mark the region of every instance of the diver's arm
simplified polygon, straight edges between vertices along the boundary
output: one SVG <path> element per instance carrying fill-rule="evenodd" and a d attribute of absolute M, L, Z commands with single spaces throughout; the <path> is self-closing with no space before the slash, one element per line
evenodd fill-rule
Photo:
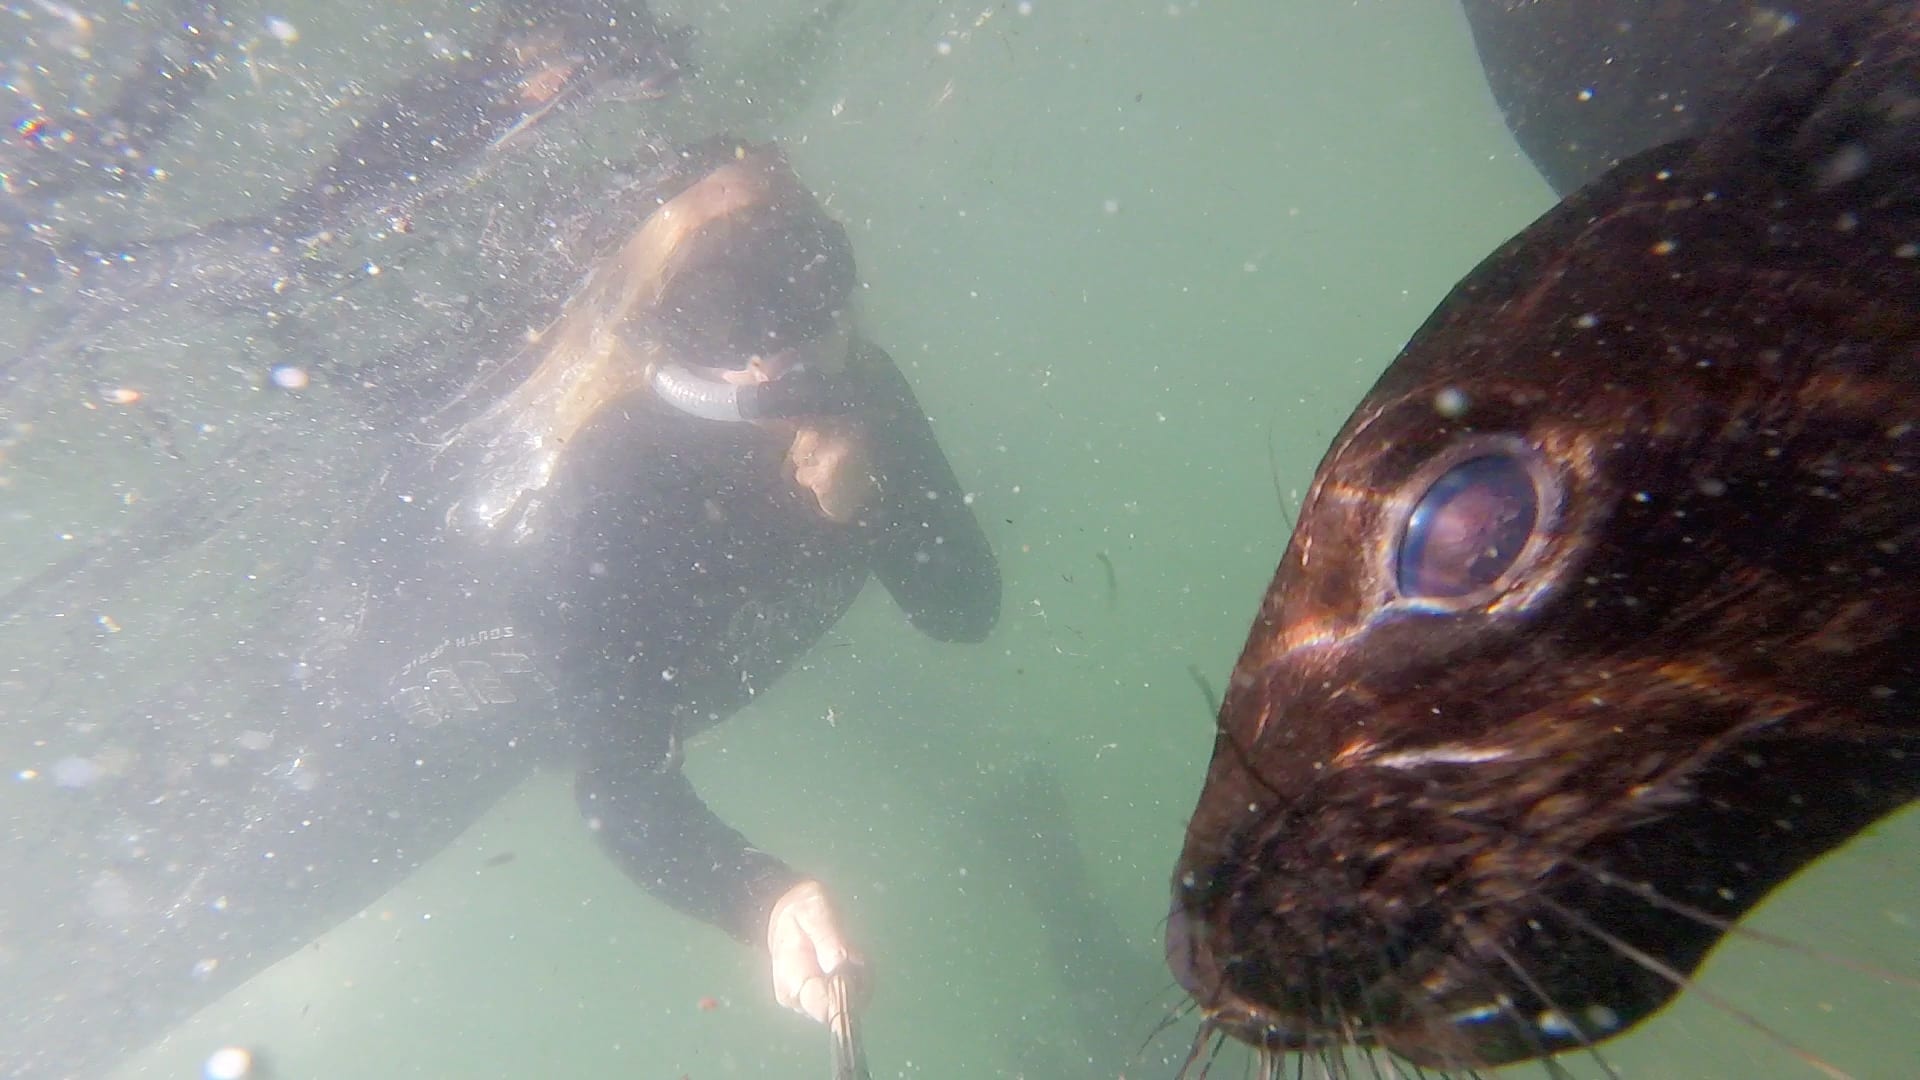
<path fill-rule="evenodd" d="M 842 931 L 837 912 L 821 883 L 794 872 L 780 860 L 749 845 L 742 835 L 719 820 L 698 796 L 680 768 L 671 733 L 610 730 L 598 739 L 576 779 L 576 800 L 585 821 L 627 875 L 649 893 L 678 910 L 724 930 L 744 944 L 763 946 L 767 952 L 776 1002 L 826 1024 L 830 1019 L 828 977 L 844 967 L 855 973 L 856 988 L 864 993 L 864 960 Z"/>
<path fill-rule="evenodd" d="M 917 629 L 941 641 L 977 641 L 985 638 L 997 621 L 1001 592 L 1000 574 L 988 540 L 965 500 L 965 495 L 906 379 L 883 349 L 864 340 L 856 342 L 852 368 L 871 390 L 872 423 L 871 460 L 883 493 L 863 523 L 873 531 L 873 571 Z"/>
<path fill-rule="evenodd" d="M 630 729 L 608 731 L 594 741 L 576 778 L 575 801 L 600 843 L 634 882 L 675 909 L 719 928 L 746 944 L 760 943 L 776 900 L 805 879 L 776 857 L 752 847 L 741 834 L 720 820 L 703 802 L 682 771 L 671 733 L 634 724 Z"/>

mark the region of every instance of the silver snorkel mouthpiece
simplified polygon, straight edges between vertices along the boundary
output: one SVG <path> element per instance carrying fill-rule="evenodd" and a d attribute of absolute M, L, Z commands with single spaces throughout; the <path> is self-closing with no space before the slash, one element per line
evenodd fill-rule
<path fill-rule="evenodd" d="M 819 339 L 770 355 L 752 357 L 743 369 L 666 360 L 654 364 L 647 383 L 661 402 L 684 414 L 711 421 L 738 422 L 847 414 L 861 408 L 861 392 L 857 379 L 843 372 L 850 341 L 843 319 L 835 318 L 830 331 Z"/>

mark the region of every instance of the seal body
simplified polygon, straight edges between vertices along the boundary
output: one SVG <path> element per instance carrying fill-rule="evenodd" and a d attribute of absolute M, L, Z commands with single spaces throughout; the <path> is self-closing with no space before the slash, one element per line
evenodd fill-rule
<path fill-rule="evenodd" d="M 1808 0 L 1788 6 L 1757 0 L 1591 0 L 1579 3 L 1532 0 L 1463 0 L 1462 4 L 1491 91 L 1515 139 L 1558 194 L 1567 195 L 1631 154 L 1710 130 L 1776 56 L 1779 44 L 1803 23 L 1834 18 L 1858 7 L 1857 0 Z"/>
<path fill-rule="evenodd" d="M 1720 127 L 1625 161 L 1492 255 L 1452 292 L 1355 411 L 1322 462 L 1223 702 L 1214 753 L 1174 876 L 1168 961 L 1215 1029 L 1269 1051 L 1381 1047 L 1427 1068 L 1476 1069 L 1593 1045 L 1662 1007 L 1730 926 L 1778 884 L 1920 791 L 1920 134 L 1920 7 L 1903 2 L 1833 25 L 1800 25 Z"/>

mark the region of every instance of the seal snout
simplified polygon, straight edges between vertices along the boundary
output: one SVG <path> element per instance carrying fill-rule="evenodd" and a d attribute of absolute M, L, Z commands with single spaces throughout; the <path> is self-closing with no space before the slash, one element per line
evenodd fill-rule
<path fill-rule="evenodd" d="M 1180 988 L 1197 999 L 1201 999 L 1204 989 L 1196 973 L 1195 943 L 1189 919 L 1180 903 L 1176 900 L 1168 917 L 1165 934 L 1165 955 L 1168 966 Z"/>

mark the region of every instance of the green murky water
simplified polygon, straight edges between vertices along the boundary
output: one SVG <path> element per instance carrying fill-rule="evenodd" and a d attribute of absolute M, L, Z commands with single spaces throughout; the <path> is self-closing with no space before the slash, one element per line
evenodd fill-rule
<path fill-rule="evenodd" d="M 1458 11 L 1435 1 L 1108 3 L 845 3 L 824 37 L 809 33 L 805 3 L 661 4 L 702 30 L 703 75 L 685 89 L 727 122 L 781 136 L 802 175 L 850 227 L 863 274 L 866 326 L 906 367 L 999 550 L 1007 586 L 1001 627 L 985 646 L 943 648 L 912 635 L 883 592 L 872 588 L 805 668 L 694 749 L 688 769 L 711 803 L 748 835 L 833 884 L 877 966 L 867 1041 L 877 1077 L 1171 1077 L 1185 1048 L 1186 1027 L 1133 1054 L 1177 997 L 1157 956 L 1168 874 L 1211 742 L 1193 664 L 1217 684 L 1231 663 L 1287 533 L 1282 511 L 1355 400 L 1458 276 L 1551 201 L 1498 122 Z M 759 958 L 653 904 L 602 859 L 578 823 L 564 776 L 529 782 L 427 868 L 369 909 L 199 1016 L 120 1075 L 194 1076 L 209 1049 L 232 1042 L 258 1047 L 275 1076 L 805 1077 L 825 1074 L 824 1036 L 772 1004 Z M 331 63 L 347 78 L 376 79 L 425 55 L 418 27 L 472 27 L 458 6 L 418 5 L 371 32 L 363 4 L 280 9 L 303 33 L 232 77 L 188 153 L 230 165 L 166 195 L 182 218 L 299 170 L 283 125 L 338 123 L 314 112 L 306 75 Z M 1920 990 L 1785 950 L 1738 942 L 1708 971 L 1709 985 L 1801 1045 L 1864 1077 L 1909 1077 L 1920 1054 Z M 1783 894 L 1760 919 L 1796 942 L 1911 971 L 1920 955 L 1913 820 L 1880 829 Z M 6 556 L 11 577 L 58 557 L 46 524 L 111 521 L 128 487 L 199 483 L 134 448 L 140 431 L 59 401 L 39 429 L 73 432 L 74 454 L 16 455 Z M 1818 1073 L 1697 994 L 1608 1054 L 1623 1077 L 1817 1077 Z M 221 627 L 207 605 L 238 611 L 260 599 L 243 585 L 141 583 L 113 616 L 143 648 L 83 635 L 56 644 L 76 672 L 137 684 L 178 659 L 156 640 Z M 1055 885 L 1065 828 L 1084 858 L 1093 911 Z M 197 397 L 196 421 L 260 407 L 258 394 Z M 258 536 L 202 551 L 201 559 L 263 557 Z M 1062 972 L 1049 945 L 1078 939 L 1082 955 Z M 1038 796 L 1039 776 L 1058 783 L 1065 809 Z M 352 453 L 352 440 L 314 435 L 330 452 Z M 1085 1047 L 1087 1028 L 1125 1033 Z"/>

